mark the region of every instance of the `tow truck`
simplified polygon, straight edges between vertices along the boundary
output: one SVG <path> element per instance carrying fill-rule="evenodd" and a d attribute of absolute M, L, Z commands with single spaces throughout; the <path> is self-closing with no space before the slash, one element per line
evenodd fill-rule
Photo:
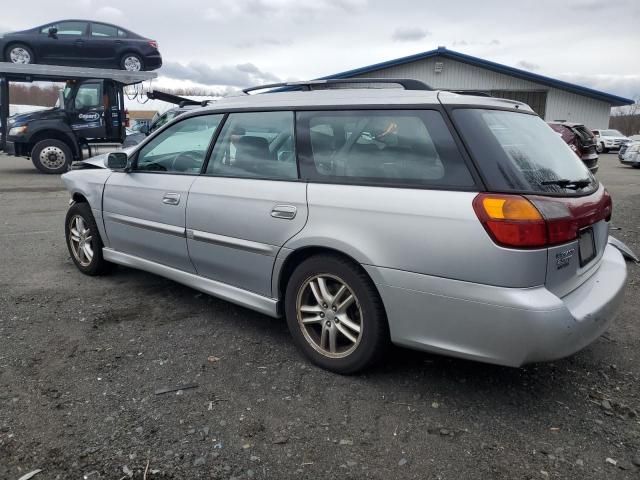
<path fill-rule="evenodd" d="M 0 147 L 6 154 L 30 158 L 36 168 L 43 173 L 58 174 L 67 171 L 73 162 L 96 155 L 101 144 L 121 145 L 126 136 L 125 87 L 151 80 L 157 77 L 156 72 L 131 72 L 118 70 L 57 66 L 0 63 Z M 65 82 L 65 88 L 61 90 L 55 107 L 48 109 L 9 117 L 9 82 L 30 82 L 34 81 Z"/>

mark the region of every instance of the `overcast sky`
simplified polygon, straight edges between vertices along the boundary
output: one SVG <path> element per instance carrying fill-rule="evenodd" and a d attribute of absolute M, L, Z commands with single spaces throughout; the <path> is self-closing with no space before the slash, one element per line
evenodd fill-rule
<path fill-rule="evenodd" d="M 158 41 L 166 64 L 159 72 L 164 79 L 159 83 L 185 87 L 189 81 L 213 87 L 239 87 L 288 79 L 309 79 L 433 49 L 440 45 L 464 53 L 628 97 L 640 97 L 640 0 L 510 0 L 457 0 L 441 1 L 419 0 L 159 0 L 152 2 L 123 0 L 3 0 L 0 31 L 18 30 L 65 18 L 97 19 L 112 22 Z"/>

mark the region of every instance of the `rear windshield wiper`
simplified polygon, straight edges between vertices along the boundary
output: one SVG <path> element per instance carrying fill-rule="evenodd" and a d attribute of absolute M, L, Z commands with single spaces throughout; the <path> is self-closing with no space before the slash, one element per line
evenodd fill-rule
<path fill-rule="evenodd" d="M 542 185 L 555 185 L 564 188 L 577 190 L 582 189 L 592 184 L 592 180 L 587 178 L 585 179 L 574 180 L 562 179 L 541 182 Z"/>

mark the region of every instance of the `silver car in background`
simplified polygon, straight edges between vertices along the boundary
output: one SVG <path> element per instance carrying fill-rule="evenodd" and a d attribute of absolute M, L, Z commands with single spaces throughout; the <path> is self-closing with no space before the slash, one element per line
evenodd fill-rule
<path fill-rule="evenodd" d="M 415 81 L 398 81 L 406 88 L 329 88 L 331 80 L 319 90 L 311 82 L 287 86 L 304 90 L 237 96 L 181 115 L 131 151 L 83 163 L 85 168 L 66 173 L 62 178 L 73 199 L 65 223 L 68 248 L 79 271 L 91 275 L 105 273 L 114 263 L 145 270 L 271 316 L 285 316 L 295 343 L 313 363 L 341 374 L 359 371 L 383 356 L 389 343 L 426 351 L 509 366 L 561 358 L 586 347 L 605 331 L 622 302 L 627 270 L 620 252 L 608 242 L 612 203 L 609 194 L 563 141 L 527 105 L 514 101 L 433 91 Z"/>

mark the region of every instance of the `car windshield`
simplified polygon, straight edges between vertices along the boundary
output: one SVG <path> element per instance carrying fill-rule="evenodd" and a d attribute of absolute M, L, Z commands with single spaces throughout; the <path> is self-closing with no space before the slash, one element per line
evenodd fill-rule
<path fill-rule="evenodd" d="M 583 194 L 595 190 L 598 183 L 589 171 L 557 133 L 536 115 L 509 111 L 476 109 L 456 109 L 453 115 L 463 137 L 470 149 L 489 187 L 495 191 L 505 191 L 534 193 Z"/>
<path fill-rule="evenodd" d="M 608 130 L 603 130 L 600 132 L 601 136 L 620 136 L 620 137 L 624 136 L 622 133 L 617 130 L 610 129 Z"/>

